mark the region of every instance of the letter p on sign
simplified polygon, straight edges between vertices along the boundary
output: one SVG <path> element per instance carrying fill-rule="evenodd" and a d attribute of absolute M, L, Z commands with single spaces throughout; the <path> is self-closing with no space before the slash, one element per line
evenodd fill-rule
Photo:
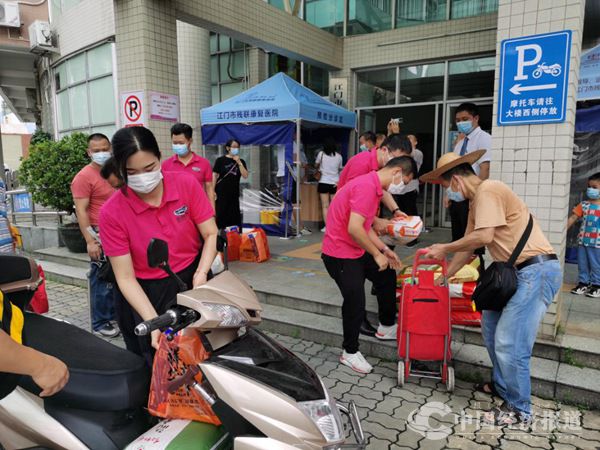
<path fill-rule="evenodd" d="M 528 66 L 532 66 L 540 62 L 542 55 L 542 49 L 540 45 L 534 44 L 525 45 L 517 46 L 515 48 L 517 52 L 517 74 L 514 78 L 514 80 L 527 80 L 529 76 L 524 74 L 524 68 Z M 528 56 L 533 56 L 533 58 L 525 60 L 526 52 Z"/>

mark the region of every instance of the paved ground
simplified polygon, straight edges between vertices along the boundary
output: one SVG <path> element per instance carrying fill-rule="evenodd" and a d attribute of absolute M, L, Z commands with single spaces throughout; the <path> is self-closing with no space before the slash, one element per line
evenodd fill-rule
<path fill-rule="evenodd" d="M 343 403 L 353 400 L 357 403 L 364 428 L 369 440 L 368 448 L 376 450 L 385 449 L 492 449 L 517 450 L 534 448 L 564 450 L 580 449 L 585 450 L 600 449 L 600 412 L 581 409 L 537 398 L 533 399 L 536 416 L 532 429 L 524 430 L 517 428 L 494 428 L 481 424 L 480 418 L 483 411 L 489 409 L 492 400 L 489 396 L 474 392 L 471 383 L 457 381 L 455 392 L 448 395 L 442 385 L 432 380 L 410 379 L 402 390 L 396 386 L 396 362 L 368 358 L 374 366 L 374 372 L 366 376 L 358 376 L 349 369 L 339 364 L 340 349 L 286 336 L 274 335 L 277 339 L 312 366 L 322 377 L 335 398 Z M 80 288 L 49 282 L 47 288 L 50 300 L 51 316 L 64 319 L 89 331 L 89 316 L 86 291 Z M 122 347 L 122 341 L 117 339 L 110 341 Z"/>

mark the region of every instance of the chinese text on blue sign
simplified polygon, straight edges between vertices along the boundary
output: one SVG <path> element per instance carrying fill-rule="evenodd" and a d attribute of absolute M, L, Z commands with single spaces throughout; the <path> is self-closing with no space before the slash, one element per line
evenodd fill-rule
<path fill-rule="evenodd" d="M 512 125 L 561 122 L 565 121 L 571 39 L 571 30 L 565 30 L 560 32 L 503 40 L 500 58 L 500 83 L 498 105 L 498 125 Z"/>

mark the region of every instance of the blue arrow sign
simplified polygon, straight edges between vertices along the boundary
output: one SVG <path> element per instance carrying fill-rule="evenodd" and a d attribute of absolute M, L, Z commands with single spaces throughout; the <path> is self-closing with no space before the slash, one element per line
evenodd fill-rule
<path fill-rule="evenodd" d="M 498 107 L 498 125 L 515 125 L 543 123 L 565 122 L 571 40 L 571 29 L 558 32 L 510 39 L 502 41 L 500 60 L 500 77 Z"/>

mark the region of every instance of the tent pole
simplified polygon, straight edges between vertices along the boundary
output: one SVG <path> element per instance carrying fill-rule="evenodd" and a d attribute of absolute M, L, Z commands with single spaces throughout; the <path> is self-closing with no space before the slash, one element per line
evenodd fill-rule
<path fill-rule="evenodd" d="M 300 193 L 301 185 L 301 147 L 300 149 L 301 141 L 300 139 L 301 135 L 301 119 L 297 119 L 296 124 L 296 169 L 297 197 L 296 201 L 298 206 L 297 205 L 296 218 L 296 231 L 299 236 L 300 234 L 300 205 L 301 197 Z"/>

